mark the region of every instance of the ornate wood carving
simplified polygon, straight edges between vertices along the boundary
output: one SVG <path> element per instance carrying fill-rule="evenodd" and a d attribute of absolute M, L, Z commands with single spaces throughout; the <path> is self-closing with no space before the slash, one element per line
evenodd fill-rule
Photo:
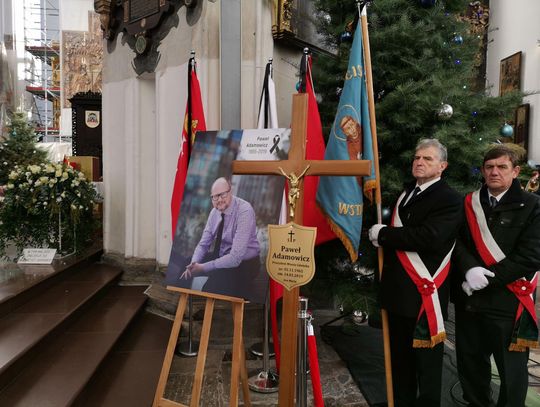
<path fill-rule="evenodd" d="M 187 6 L 189 15 L 197 15 L 202 6 L 202 1 L 192 0 L 94 0 L 94 10 L 100 14 L 101 24 L 104 37 L 108 40 L 109 52 L 114 46 L 113 42 L 119 32 L 123 32 L 125 36 L 121 39 L 136 53 L 132 65 L 137 74 L 154 71 L 160 58 L 158 50 L 160 43 L 166 36 L 172 27 L 177 27 L 179 23 L 177 12 L 182 5 Z"/>
<path fill-rule="evenodd" d="M 63 38 L 62 67 L 64 107 L 71 107 L 69 99 L 78 92 L 85 92 L 89 91 L 101 93 L 102 87 L 102 81 L 103 47 L 100 30 L 100 18 L 96 13 L 89 11 L 89 32 L 75 31 L 62 31 Z"/>
<path fill-rule="evenodd" d="M 313 1 L 309 0 L 273 0 L 273 19 L 272 30 L 273 38 L 278 41 L 301 48 L 308 47 L 313 51 L 332 54 L 334 51 L 321 45 L 323 42 L 317 31 L 314 18 L 315 11 Z"/>

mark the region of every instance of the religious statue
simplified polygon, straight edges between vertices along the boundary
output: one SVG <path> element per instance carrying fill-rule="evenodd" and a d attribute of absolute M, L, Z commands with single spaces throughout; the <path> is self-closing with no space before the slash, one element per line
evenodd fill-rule
<path fill-rule="evenodd" d="M 289 211 L 289 215 L 292 220 L 294 217 L 295 208 L 296 204 L 296 200 L 300 197 L 300 191 L 299 184 L 300 180 L 305 174 L 309 168 L 309 164 L 299 176 L 298 176 L 293 172 L 287 175 L 280 166 L 279 169 L 283 175 L 289 180 L 289 189 L 288 193 Z"/>

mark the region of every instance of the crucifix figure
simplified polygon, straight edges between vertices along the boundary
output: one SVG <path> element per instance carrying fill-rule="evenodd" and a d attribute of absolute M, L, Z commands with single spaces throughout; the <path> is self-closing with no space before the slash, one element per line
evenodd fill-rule
<path fill-rule="evenodd" d="M 289 190 L 288 194 L 289 206 L 289 216 L 292 220 L 294 217 L 294 213 L 295 209 L 296 201 L 300 196 L 300 188 L 299 186 L 301 178 L 303 177 L 309 168 L 309 164 L 299 176 L 298 176 L 293 172 L 287 175 L 280 166 L 279 169 L 283 175 L 288 179 L 289 183 Z"/>
<path fill-rule="evenodd" d="M 287 160 L 275 161 L 233 161 L 233 174 L 253 174 L 282 175 L 288 178 L 294 198 L 294 204 L 289 203 L 289 220 L 302 226 L 303 210 L 303 199 L 302 182 L 303 176 L 318 175 L 330 175 L 334 176 L 343 175 L 369 175 L 371 162 L 367 160 L 305 160 L 305 154 L 308 99 L 307 93 L 293 95 L 291 144 Z M 297 319 L 299 296 L 299 287 L 295 287 L 290 290 L 284 290 L 283 305 L 282 336 L 282 355 L 280 377 L 279 398 L 278 405 L 284 407 L 293 407 L 295 395 L 295 372 L 297 352 Z"/>

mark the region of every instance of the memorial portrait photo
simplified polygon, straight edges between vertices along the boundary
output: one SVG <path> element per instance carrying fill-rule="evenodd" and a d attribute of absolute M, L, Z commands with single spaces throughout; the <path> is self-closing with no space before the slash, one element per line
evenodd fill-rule
<path fill-rule="evenodd" d="M 166 276 L 166 284 L 173 286 L 242 298 L 257 303 L 264 303 L 267 291 L 268 277 L 265 266 L 268 243 L 267 225 L 278 223 L 284 187 L 284 178 L 279 176 L 232 175 L 232 160 L 273 160 L 287 157 L 289 138 L 289 129 L 260 129 L 204 132 L 197 133 L 191 157 L 182 201 Z"/>

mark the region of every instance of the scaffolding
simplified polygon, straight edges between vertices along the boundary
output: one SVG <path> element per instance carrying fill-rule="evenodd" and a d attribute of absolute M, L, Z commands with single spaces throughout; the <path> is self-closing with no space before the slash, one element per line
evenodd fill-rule
<path fill-rule="evenodd" d="M 60 81 L 60 41 L 59 18 L 59 0 L 23 0 L 24 16 L 25 71 L 26 91 L 31 94 L 31 105 L 29 109 L 31 113 L 31 119 L 36 127 L 36 134 L 46 141 L 52 141 L 58 138 L 60 125 L 60 114 L 61 110 L 60 97 L 61 92 Z"/>

